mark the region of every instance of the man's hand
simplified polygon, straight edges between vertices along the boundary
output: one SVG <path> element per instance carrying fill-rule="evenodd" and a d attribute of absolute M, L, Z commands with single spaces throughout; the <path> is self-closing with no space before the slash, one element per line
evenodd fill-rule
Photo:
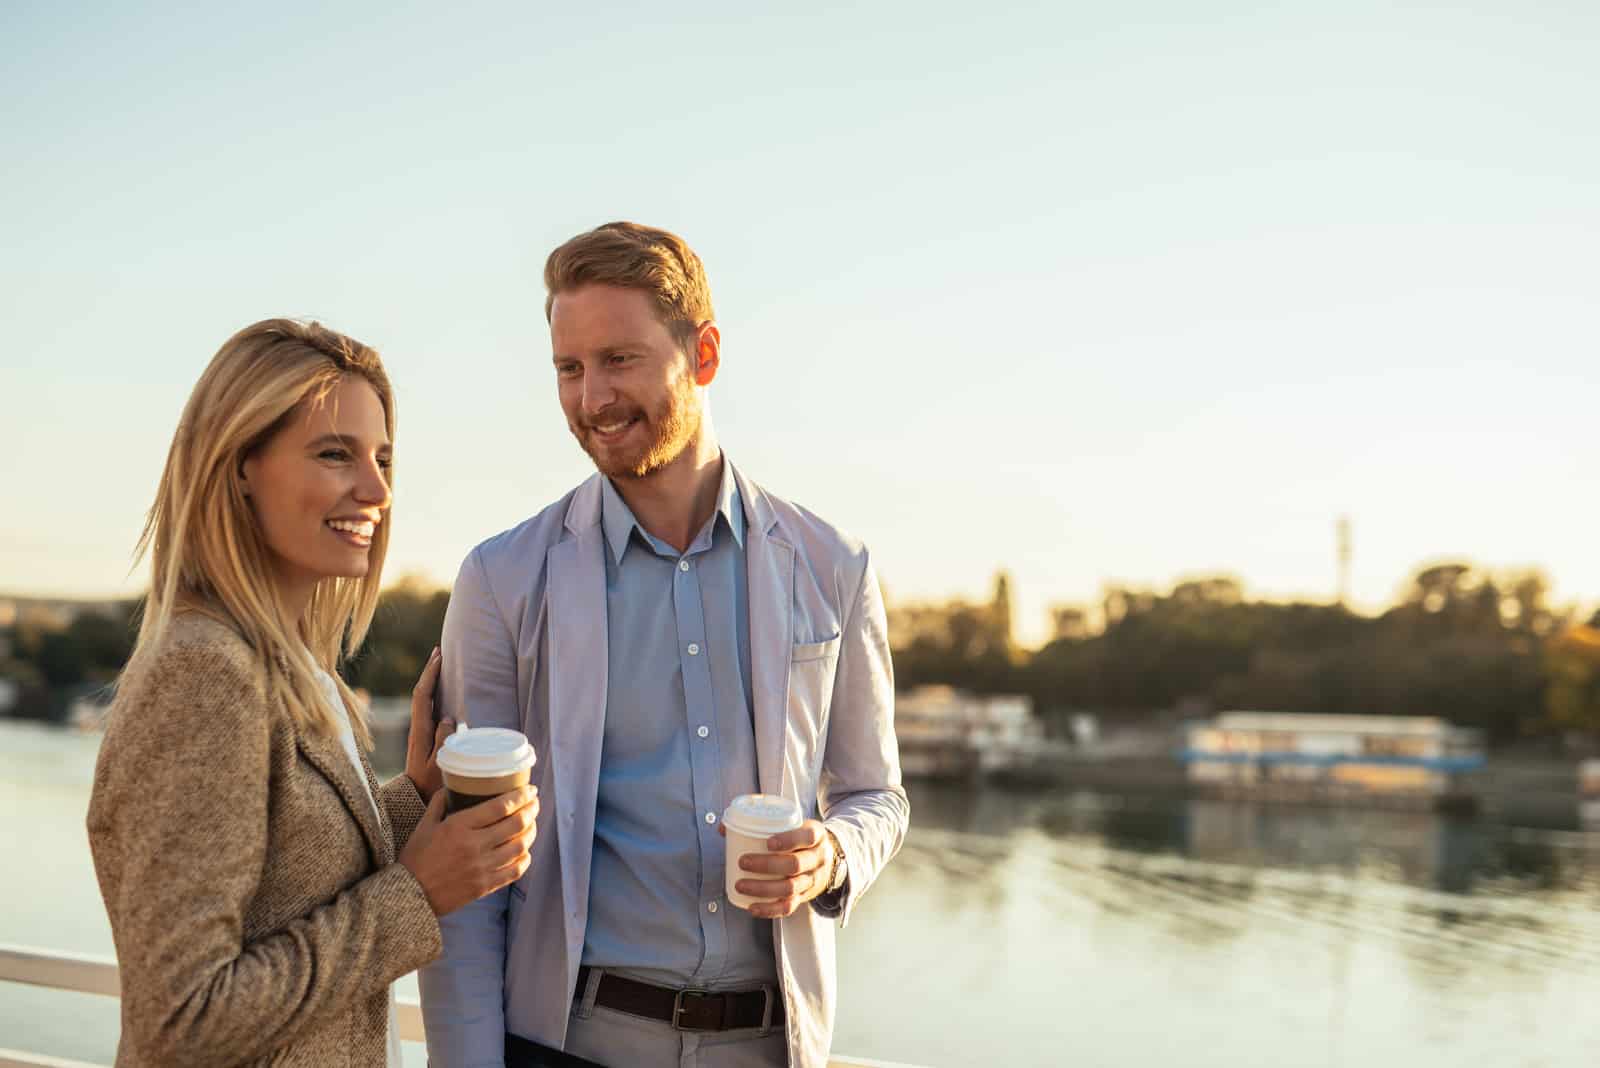
<path fill-rule="evenodd" d="M 813 819 L 794 830 L 770 836 L 767 840 L 769 854 L 749 853 L 740 858 L 740 868 L 758 877 L 737 879 L 734 887 L 738 891 L 760 899 L 747 910 L 753 915 L 764 918 L 780 918 L 790 916 L 803 905 L 825 892 L 834 861 L 833 843 L 821 822 Z"/>
<path fill-rule="evenodd" d="M 437 751 L 454 730 L 454 722 L 446 718 L 435 727 L 433 722 L 434 696 L 441 665 L 440 649 L 435 647 L 412 692 L 405 772 L 425 803 L 442 787 L 442 775 L 436 763 Z"/>

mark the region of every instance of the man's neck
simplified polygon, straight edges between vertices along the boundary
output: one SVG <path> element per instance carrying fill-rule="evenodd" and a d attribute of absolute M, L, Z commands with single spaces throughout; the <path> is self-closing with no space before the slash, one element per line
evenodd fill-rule
<path fill-rule="evenodd" d="M 715 513 L 722 475 L 723 461 L 719 444 L 707 418 L 698 436 L 673 461 L 642 479 L 624 477 L 612 479 L 613 484 L 643 530 L 684 553 L 696 534 Z"/>

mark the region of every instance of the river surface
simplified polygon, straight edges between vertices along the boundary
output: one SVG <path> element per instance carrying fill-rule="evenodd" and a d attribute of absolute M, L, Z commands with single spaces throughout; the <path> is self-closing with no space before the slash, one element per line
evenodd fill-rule
<path fill-rule="evenodd" d="M 905 848 L 862 902 L 840 939 L 838 1054 L 929 1066 L 1349 1066 L 1353 1068 L 1590 1065 L 1600 1058 L 1600 835 L 1577 831 L 1576 816 L 1522 827 L 1439 816 L 1074 793 L 1031 795 L 912 786 L 913 826 Z M 83 823 L 99 736 L 0 721 L 0 941 L 110 955 L 113 946 L 89 859 Z M 109 1065 L 119 1024 L 114 1000 L 0 983 L 0 1044 Z M 407 1044 L 407 1065 L 425 1064 L 421 1046 Z"/>

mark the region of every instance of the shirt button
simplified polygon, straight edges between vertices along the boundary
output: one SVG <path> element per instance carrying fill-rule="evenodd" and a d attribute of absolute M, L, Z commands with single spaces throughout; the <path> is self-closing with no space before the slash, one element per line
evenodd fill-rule
<path fill-rule="evenodd" d="M 714 812 L 707 812 L 704 818 L 706 823 L 709 825 L 715 824 L 717 817 Z"/>
<path fill-rule="evenodd" d="M 708 737 L 710 732 L 707 726 L 701 725 L 703 726 L 698 727 L 696 733 L 699 738 L 704 739 Z"/>
<path fill-rule="evenodd" d="M 708 902 L 707 908 L 709 913 L 715 914 L 718 910 L 718 904 L 716 901 Z"/>
<path fill-rule="evenodd" d="M 698 655 L 700 648 L 698 644 L 694 643 L 690 643 L 688 646 L 688 652 L 691 656 Z"/>
<path fill-rule="evenodd" d="M 686 560 L 679 560 L 679 570 L 683 572 L 688 572 L 690 569 L 690 563 Z"/>

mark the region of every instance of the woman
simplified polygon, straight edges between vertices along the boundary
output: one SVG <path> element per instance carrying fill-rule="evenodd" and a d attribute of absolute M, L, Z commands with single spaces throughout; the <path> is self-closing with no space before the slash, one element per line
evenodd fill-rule
<path fill-rule="evenodd" d="M 516 879 L 526 869 L 539 803 L 529 787 L 445 819 L 435 752 L 450 726 L 432 727 L 431 696 L 439 665 L 436 649 L 414 693 L 406 773 L 379 788 L 362 751 L 371 741 L 362 712 L 334 671 L 339 656 L 358 648 L 373 615 L 387 543 L 393 407 L 390 385 L 375 351 L 315 324 L 269 319 L 238 332 L 215 355 L 187 402 L 139 548 L 151 556 L 151 582 L 139 639 L 119 687 L 99 756 L 88 820 L 90 842 L 121 965 L 122 1021 L 118 1066 L 259 1064 L 382 1068 L 399 1064 L 391 984 L 441 952 L 438 917 Z"/>

